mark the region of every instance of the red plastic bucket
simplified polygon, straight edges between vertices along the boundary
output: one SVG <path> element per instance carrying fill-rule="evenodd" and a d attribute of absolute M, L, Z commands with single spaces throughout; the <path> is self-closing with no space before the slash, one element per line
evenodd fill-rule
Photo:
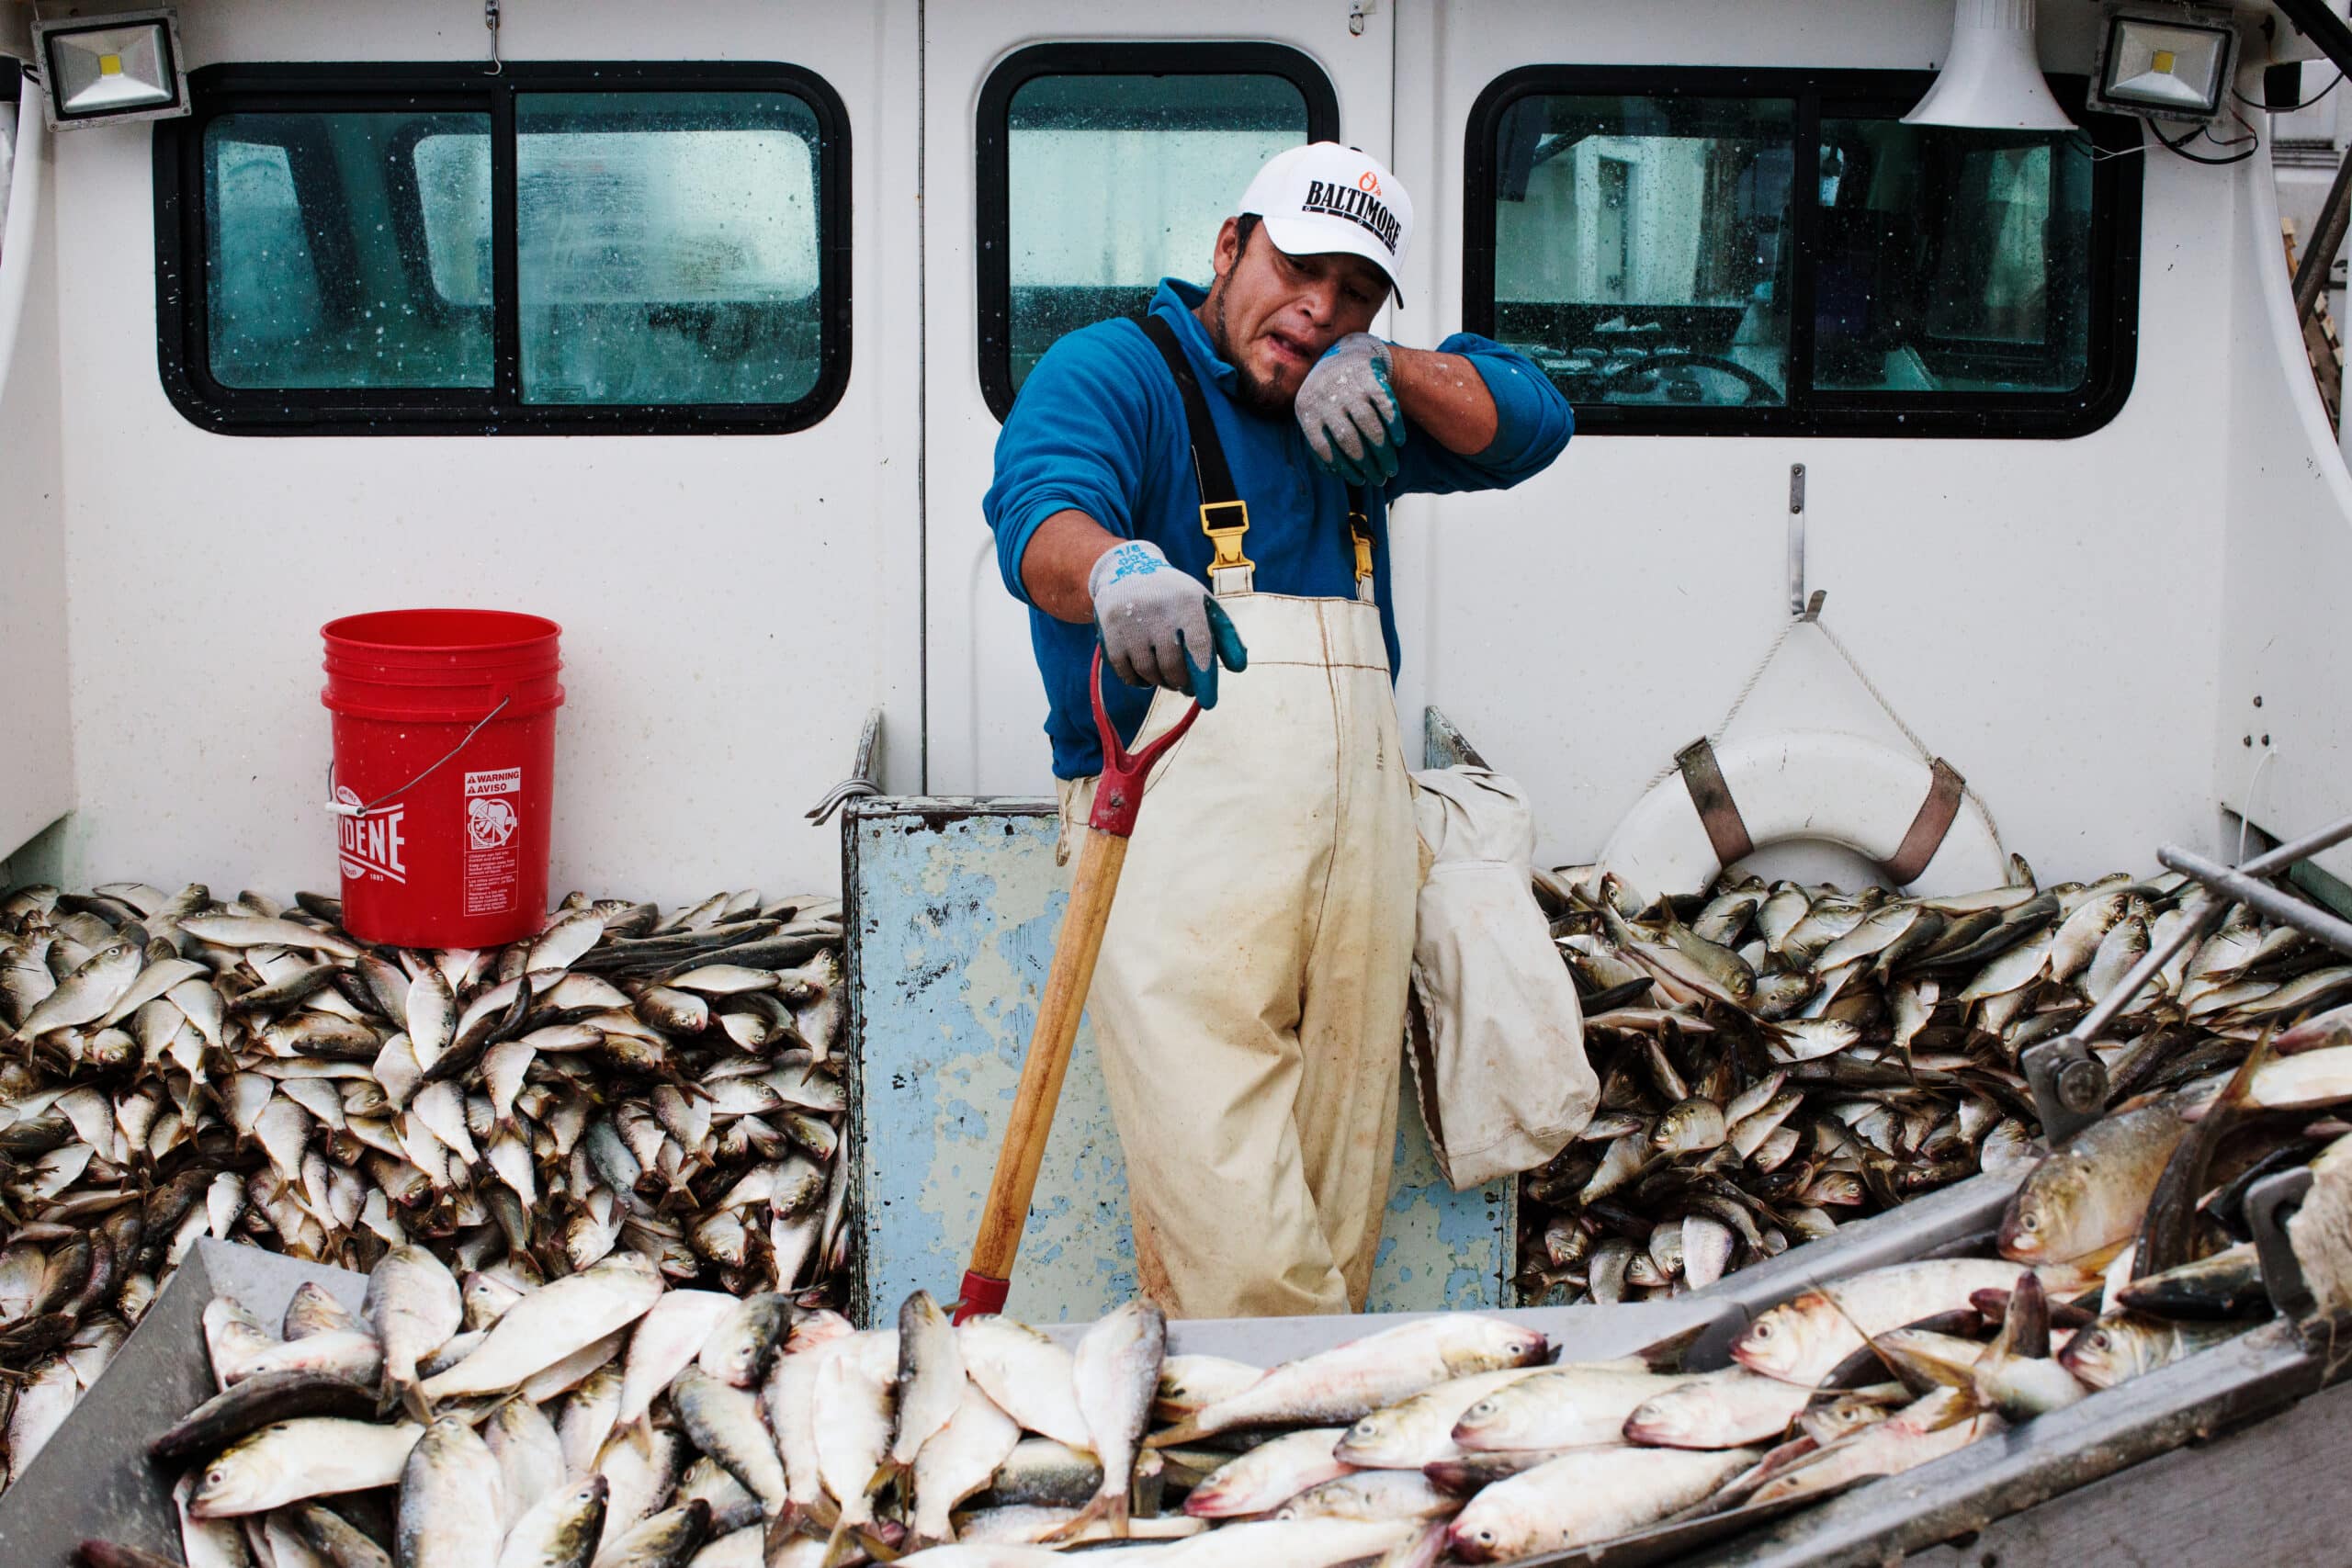
<path fill-rule="evenodd" d="M 489 947 L 517 941 L 542 929 L 546 916 L 556 710 L 562 703 L 557 624 L 531 615 L 469 609 L 415 609 L 350 615 L 326 624 L 323 703 L 333 715 L 333 788 L 345 927 L 363 942 L 418 948 Z"/>

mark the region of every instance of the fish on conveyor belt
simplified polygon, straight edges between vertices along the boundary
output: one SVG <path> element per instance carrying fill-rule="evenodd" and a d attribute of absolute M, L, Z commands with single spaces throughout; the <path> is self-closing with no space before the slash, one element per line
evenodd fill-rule
<path fill-rule="evenodd" d="M 1677 1294 L 1979 1171 L 2024 1171 L 2044 1153 L 2020 1058 L 2026 1048 L 2066 1032 L 2148 950 L 2181 929 L 2196 886 L 2177 873 L 2042 886 L 2013 858 L 2011 886 L 1926 898 L 1729 876 L 1703 893 L 1632 888 L 1594 868 L 1566 868 L 1535 880 L 1585 1007 L 1586 1049 L 1601 1086 L 1593 1122 L 1546 1165 L 1521 1177 L 1519 1297 L 1529 1304 L 1610 1303 Z M 2208 940 L 2184 950 L 2109 1026 L 2096 1050 L 2111 1071 L 2119 1107 L 2152 1093 L 2168 1103 L 2117 1133 L 2158 1170 L 2187 1123 L 2170 1093 L 2236 1065 L 2260 1027 L 2292 1025 L 2246 1094 L 2253 1108 L 2314 1108 L 2352 1100 L 2352 1008 L 2321 1022 L 2352 987 L 2352 969 L 2293 931 L 2236 909 Z M 2055 1199 L 2064 1233 L 2036 1261 L 2078 1259 L 2131 1239 L 2146 1208 L 2113 1213 L 2100 1191 Z M 2038 1199 L 2019 1213 L 2039 1225 Z"/>
<path fill-rule="evenodd" d="M 111 884 L 85 895 L 27 886 L 0 898 L 0 1378 L 40 1389 L 25 1420 L 9 1419 L 0 1483 L 22 1467 L 196 1243 L 209 1236 L 363 1271 L 404 1247 L 463 1288 L 469 1314 L 617 1256 L 646 1259 L 664 1280 L 769 1303 L 729 1336 L 730 1379 L 751 1379 L 794 1313 L 839 1303 L 853 1223 L 840 1153 L 850 1107 L 842 1072 L 842 923 L 837 899 L 730 892 L 672 912 L 633 900 L 568 896 L 540 933 L 501 950 L 437 952 L 370 946 L 342 929 L 337 900 Z M 318 1368 L 383 1382 L 395 1400 L 417 1393 L 411 1331 L 345 1325 L 269 1345 L 244 1374 Z M 33 1380 L 61 1352 L 72 1374 Z"/>

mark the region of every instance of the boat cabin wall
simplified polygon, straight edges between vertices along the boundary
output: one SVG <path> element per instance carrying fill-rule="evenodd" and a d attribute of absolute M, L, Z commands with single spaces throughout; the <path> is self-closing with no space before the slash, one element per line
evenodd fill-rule
<path fill-rule="evenodd" d="M 1949 47 L 1950 0 L 1420 0 L 1410 6 L 1148 6 L 1091 0 L 846 6 L 527 0 L 503 8 L 508 61 L 771 61 L 813 72 L 839 96 L 847 120 L 849 355 L 840 402 L 808 428 L 764 434 L 236 435 L 201 428 L 174 406 L 158 374 L 153 131 L 136 124 L 54 136 L 17 350 L 0 379 L 0 456 L 8 465 L 0 646 L 16 685 L 0 749 L 0 853 L 70 804 L 73 813 L 9 869 L 289 888 L 332 878 L 316 627 L 335 615 L 401 604 L 487 604 L 547 614 L 566 626 L 554 883 L 676 899 L 729 882 L 831 883 L 839 845 L 798 814 L 847 769 L 865 710 L 885 708 L 891 791 L 1039 795 L 1049 783 L 1024 615 L 1002 590 L 978 507 L 997 429 L 978 373 L 978 121 L 987 80 L 1019 49 L 1057 40 L 1259 40 L 1297 50 L 1331 83 L 1341 138 L 1383 154 L 1413 193 L 1419 224 L 1387 334 L 1428 345 L 1464 322 L 1475 117 L 1498 80 L 1531 66 L 1640 67 L 1669 102 L 1679 69 L 1928 72 Z M 2148 146 L 2141 164 L 2132 377 L 2112 418 L 2068 438 L 1894 434 L 1618 434 L 1592 417 L 1560 463 L 1509 494 L 1406 500 L 1394 513 L 1404 711 L 1436 703 L 1535 797 L 1548 861 L 1588 860 L 1679 745 L 1716 725 L 1787 615 L 1790 467 L 1807 468 L 1806 583 L 1828 592 L 1826 620 L 1927 744 L 1959 766 L 2045 879 L 2146 864 L 2159 840 L 2216 846 L 2222 804 L 2290 829 L 2340 811 L 2343 659 L 2335 648 L 2352 558 L 2352 487 L 2310 384 L 2284 289 L 2267 152 L 2219 168 Z M 348 7 L 187 0 L 179 23 L 190 62 L 479 61 L 489 40 L 475 0 Z M 1907 744 L 1818 637 L 1803 632 L 1758 683 L 1734 732 L 1836 728 Z M 1637 303 L 1642 175 L 1597 166 L 1592 245 L 1627 257 L 1620 296 Z M 2089 71 L 2096 10 L 2043 6 L 2041 60 L 2053 73 Z M 2250 24 L 2240 83 L 2249 90 L 2273 45 Z"/>
<path fill-rule="evenodd" d="M 673 900 L 752 881 L 776 891 L 837 883 L 838 840 L 801 816 L 850 766 L 867 709 L 879 705 L 911 787 L 921 724 L 918 56 L 913 1 L 820 8 L 736 0 L 650 7 L 626 0 L 506 6 L 501 48 L 508 61 L 785 61 L 820 76 L 842 99 L 850 127 L 849 375 L 836 407 L 808 429 L 765 435 L 248 435 L 205 431 L 173 406 L 159 378 L 153 127 L 136 124 L 59 133 L 53 175 L 62 288 L 49 308 L 62 366 L 65 652 L 77 762 L 73 815 L 21 865 L 80 884 L 118 875 L 272 889 L 334 886 L 319 626 L 346 613 L 409 605 L 486 605 L 543 614 L 564 626 L 552 894 L 574 886 Z M 188 62 L 482 61 L 490 42 L 479 0 L 424 0 L 361 6 L 196 0 L 179 12 Z M 61 646 L 10 626 L 6 642 Z"/>

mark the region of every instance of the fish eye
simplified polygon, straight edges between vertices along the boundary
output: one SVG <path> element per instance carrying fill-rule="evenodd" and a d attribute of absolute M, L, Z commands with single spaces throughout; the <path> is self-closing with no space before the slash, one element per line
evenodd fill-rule
<path fill-rule="evenodd" d="M 2022 1214 L 2020 1220 L 2021 1228 L 2028 1231 L 2038 1231 L 2040 1227 L 2040 1221 L 2037 1213 L 2030 1211 Z"/>
<path fill-rule="evenodd" d="M 1773 1335 L 1775 1327 L 1770 1319 L 1763 1319 L 1755 1324 L 1752 1328 L 1753 1337 L 1758 1340 L 1770 1339 Z"/>
<path fill-rule="evenodd" d="M 216 1468 L 207 1472 L 206 1483 L 208 1486 L 219 1486 L 224 1483 L 227 1478 L 225 1471 L 220 1468 Z"/>
<path fill-rule="evenodd" d="M 2094 1332 L 2089 1337 L 2092 1348 L 2103 1350 L 2109 1348 L 2111 1341 L 2107 1331 L 2102 1329 Z"/>

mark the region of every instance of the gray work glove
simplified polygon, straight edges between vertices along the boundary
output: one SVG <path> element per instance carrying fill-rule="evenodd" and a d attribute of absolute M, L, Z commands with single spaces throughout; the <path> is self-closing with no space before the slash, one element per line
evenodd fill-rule
<path fill-rule="evenodd" d="M 1371 488 L 1384 484 L 1398 471 L 1397 451 L 1407 437 L 1402 417 L 1389 382 L 1391 361 L 1389 345 L 1371 333 L 1353 333 L 1336 342 L 1307 374 L 1295 399 L 1296 417 L 1318 466 L 1351 485 Z"/>
<path fill-rule="evenodd" d="M 1204 709 L 1216 706 L 1219 662 L 1238 672 L 1246 667 L 1247 651 L 1229 618 L 1200 581 L 1173 567 L 1155 544 L 1129 539 L 1102 556 L 1091 570 L 1089 583 L 1097 626 L 1108 662 L 1122 681 L 1132 686 L 1159 686 L 1194 696 Z"/>

